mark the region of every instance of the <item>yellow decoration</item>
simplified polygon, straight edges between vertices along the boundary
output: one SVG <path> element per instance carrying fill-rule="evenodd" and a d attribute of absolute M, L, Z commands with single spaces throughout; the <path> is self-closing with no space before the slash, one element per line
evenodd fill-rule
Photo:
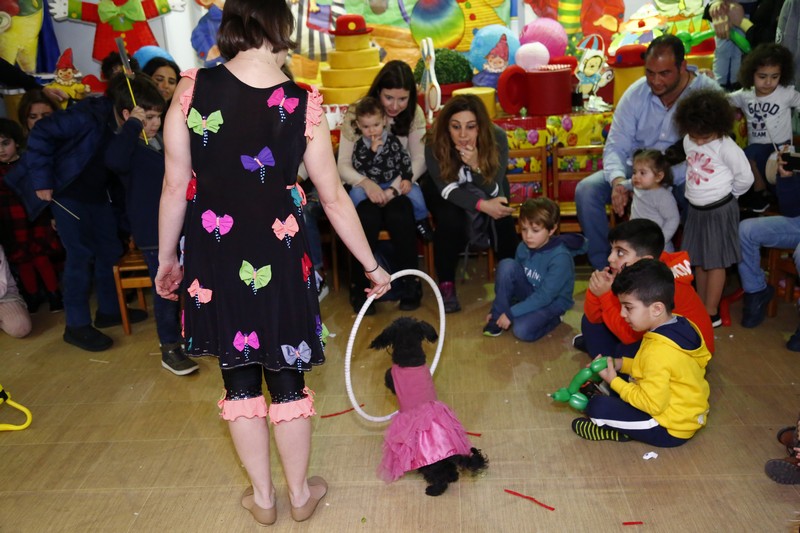
<path fill-rule="evenodd" d="M 453 96 L 464 94 L 471 94 L 477 96 L 484 104 L 489 114 L 490 118 L 494 119 L 496 115 L 496 92 L 494 88 L 488 87 L 466 87 L 468 88 L 457 89 L 452 92 Z"/>
<path fill-rule="evenodd" d="M 380 64 L 368 67 L 344 69 L 321 69 L 321 77 L 323 86 L 342 88 L 363 86 L 365 85 L 369 86 L 377 75 L 381 68 Z"/>
<path fill-rule="evenodd" d="M 341 88 L 327 87 L 319 87 L 319 91 L 323 97 L 323 102 L 328 105 L 337 104 L 349 104 L 361 98 L 366 95 L 370 85 L 364 85 L 366 86 Z"/>
<path fill-rule="evenodd" d="M 379 49 L 374 47 L 370 47 L 365 49 L 345 52 L 337 50 L 332 51 L 328 53 L 328 61 L 331 69 L 349 69 L 367 67 L 373 66 L 379 64 Z"/>
<path fill-rule="evenodd" d="M 366 49 L 369 45 L 370 38 L 369 34 L 365 34 L 361 35 L 335 36 L 335 46 L 337 51 L 350 51 Z"/>

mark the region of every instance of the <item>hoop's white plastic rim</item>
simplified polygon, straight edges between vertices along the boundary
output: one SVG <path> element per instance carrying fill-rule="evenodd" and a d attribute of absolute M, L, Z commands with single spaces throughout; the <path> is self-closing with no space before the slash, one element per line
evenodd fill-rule
<path fill-rule="evenodd" d="M 385 416 L 378 417 L 370 415 L 361 408 L 353 391 L 351 379 L 351 368 L 352 350 L 357 332 L 366 311 L 375 298 L 374 294 L 366 300 L 359 312 L 350 333 L 346 350 L 345 367 L 345 379 L 348 396 L 353 407 L 358 414 L 367 420 L 374 422 L 384 422 L 390 420 L 398 411 Z M 435 355 L 430 370 L 432 376 L 438 364 L 442 351 L 445 334 L 445 310 L 442 296 L 436 283 L 428 274 L 416 269 L 405 269 L 392 274 L 391 282 L 405 276 L 416 276 L 425 280 L 431 287 L 437 299 L 439 312 L 439 323 L 438 342 Z"/>

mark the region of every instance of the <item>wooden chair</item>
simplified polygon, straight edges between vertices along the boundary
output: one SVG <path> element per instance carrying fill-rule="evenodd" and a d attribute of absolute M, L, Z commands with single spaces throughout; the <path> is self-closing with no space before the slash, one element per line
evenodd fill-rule
<path fill-rule="evenodd" d="M 560 169 L 560 159 L 566 157 L 591 156 L 602 156 L 603 146 L 583 146 L 571 147 L 555 146 L 553 154 L 553 189 L 551 197 L 559 205 L 561 212 L 560 232 L 581 232 L 582 229 L 577 218 L 577 211 L 574 196 L 574 189 L 578 182 L 593 173 L 593 171 L 580 170 L 574 171 Z M 606 209 L 610 227 L 615 227 L 615 218 L 611 206 L 607 204 Z M 568 193 L 571 187 L 572 194 L 565 194 L 565 188 Z M 575 182 L 574 186 L 569 182 Z"/>
<path fill-rule="evenodd" d="M 768 252 L 767 268 L 768 270 L 768 284 L 775 289 L 775 294 L 767 309 L 767 316 L 772 317 L 776 316 L 777 310 L 778 295 L 780 283 L 783 279 L 784 285 L 784 298 L 786 302 L 791 302 L 793 298 L 795 283 L 798 274 L 793 256 L 795 249 L 786 249 L 770 248 Z"/>
<path fill-rule="evenodd" d="M 117 264 L 113 267 L 113 271 L 124 333 L 129 336 L 131 333 L 127 304 L 124 291 L 131 289 L 137 290 L 139 304 L 143 310 L 147 310 L 146 302 L 143 289 L 152 287 L 152 285 L 147 266 L 141 251 L 135 245 L 131 238 L 128 248 Z"/>

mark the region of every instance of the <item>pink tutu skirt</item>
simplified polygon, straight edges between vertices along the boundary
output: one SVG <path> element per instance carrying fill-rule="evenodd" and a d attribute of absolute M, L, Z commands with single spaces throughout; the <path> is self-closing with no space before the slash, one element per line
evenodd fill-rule
<path fill-rule="evenodd" d="M 407 412 L 397 412 L 386 432 L 383 448 L 383 457 L 378 469 L 378 476 L 386 482 L 391 482 L 401 477 L 404 473 L 425 466 L 454 455 L 470 455 L 471 447 L 465 430 L 449 406 L 439 401 L 431 401 L 419 405 Z"/>

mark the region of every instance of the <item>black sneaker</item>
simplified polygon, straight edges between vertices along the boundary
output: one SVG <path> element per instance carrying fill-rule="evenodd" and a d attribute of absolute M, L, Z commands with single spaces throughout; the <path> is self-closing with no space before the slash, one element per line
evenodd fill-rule
<path fill-rule="evenodd" d="M 162 367 L 177 375 L 181 376 L 186 375 L 198 370 L 199 365 L 186 356 L 180 343 L 161 345 L 162 359 Z"/>
<path fill-rule="evenodd" d="M 433 230 L 427 218 L 416 221 L 416 228 L 417 232 L 422 239 L 424 243 L 429 243 L 433 241 Z"/>
<path fill-rule="evenodd" d="M 576 334 L 572 340 L 572 344 L 574 348 L 580 351 L 588 354 L 588 351 L 583 334 Z"/>
<path fill-rule="evenodd" d="M 49 309 L 51 313 L 59 312 L 64 309 L 62 293 L 57 290 L 52 292 L 48 292 L 47 296 L 49 305 Z"/>
<path fill-rule="evenodd" d="M 98 328 L 106 328 L 116 326 L 122 324 L 122 319 L 120 314 L 114 315 L 102 313 L 98 311 L 96 314 L 94 324 Z M 141 322 L 147 319 L 147 312 L 139 309 L 129 308 L 128 311 L 128 318 L 130 323 L 133 324 Z"/>
<path fill-rule="evenodd" d="M 401 296 L 399 304 L 399 310 L 404 311 L 411 311 L 419 309 L 422 295 L 422 289 L 421 282 L 417 279 L 403 280 L 405 282 L 400 287 L 402 296 Z"/>
<path fill-rule="evenodd" d="M 94 352 L 104 351 L 112 346 L 113 340 L 109 337 L 96 329 L 90 325 L 79 327 L 71 327 L 67 326 L 63 335 L 63 340 L 68 343 L 87 351 Z"/>
<path fill-rule="evenodd" d="M 800 325 L 794 333 L 787 342 L 786 346 L 788 350 L 796 352 L 800 352 Z"/>
<path fill-rule="evenodd" d="M 767 285 L 763 290 L 753 293 L 745 293 L 743 307 L 743 315 L 741 323 L 742 327 L 749 328 L 754 328 L 762 323 L 766 315 L 768 306 L 774 296 L 775 291 L 773 286 Z"/>
<path fill-rule="evenodd" d="M 598 426 L 589 419 L 580 417 L 573 420 L 572 425 L 572 430 L 581 438 L 594 441 L 610 440 L 620 442 L 626 442 L 632 440 L 628 436 L 621 433 L 615 429 Z"/>
<path fill-rule="evenodd" d="M 760 192 L 754 192 L 745 199 L 744 208 L 745 209 L 754 213 L 763 213 L 769 209 L 771 204 L 769 196 L 764 190 Z"/>
<path fill-rule="evenodd" d="M 491 319 L 483 328 L 483 335 L 489 337 L 496 337 L 501 335 L 504 330 L 499 326 L 497 324 L 495 320 Z"/>
<path fill-rule="evenodd" d="M 42 302 L 42 299 L 39 294 L 30 295 L 24 292 L 20 292 L 26 304 L 29 314 L 35 314 L 38 310 Z"/>
<path fill-rule="evenodd" d="M 711 323 L 713 328 L 717 328 L 722 326 L 722 321 L 719 312 L 714 315 L 710 315 Z"/>

